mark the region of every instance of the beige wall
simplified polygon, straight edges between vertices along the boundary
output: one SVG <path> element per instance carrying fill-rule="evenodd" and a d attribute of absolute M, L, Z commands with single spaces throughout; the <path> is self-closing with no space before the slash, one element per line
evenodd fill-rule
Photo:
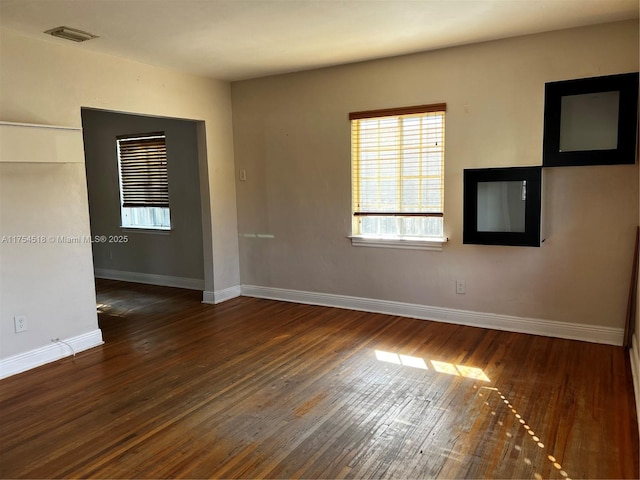
<path fill-rule="evenodd" d="M 81 127 L 81 106 L 126 112 L 200 120 L 205 121 L 211 218 L 211 227 L 204 233 L 214 260 L 205 264 L 206 289 L 218 291 L 239 284 L 238 252 L 231 116 L 230 88 L 228 83 L 184 74 L 109 56 L 89 53 L 80 45 L 70 45 L 65 41 L 33 39 L 5 29 L 0 38 L 0 120 Z M 97 329 L 90 245 L 49 245 L 39 248 L 2 244 L 0 252 L 2 259 L 0 285 L 0 359 L 48 345 L 53 337 L 67 338 Z M 37 232 L 47 235 L 89 235 L 89 221 L 84 164 L 73 164 L 52 166 L 0 164 L 0 235 L 28 235 Z M 13 315 L 27 315 L 30 331 L 15 335 L 13 327 Z"/>
<path fill-rule="evenodd" d="M 608 327 L 623 328 L 635 227 L 638 221 L 638 171 L 637 165 L 559 168 L 547 171 L 548 240 L 539 248 L 462 245 L 462 173 L 464 168 L 541 164 L 544 82 L 638 70 L 638 24 L 632 21 L 536 35 L 352 65 L 246 81 L 232 84 L 235 168 L 247 170 L 247 182 L 236 182 L 242 284 L 337 294 Z M 347 237 L 350 232 L 350 147 L 348 111 L 446 102 L 445 232 L 450 239 L 441 252 L 352 247 Z M 466 295 L 455 295 L 455 279 L 466 280 Z M 253 233 L 274 235 L 273 239 L 245 236 Z"/>

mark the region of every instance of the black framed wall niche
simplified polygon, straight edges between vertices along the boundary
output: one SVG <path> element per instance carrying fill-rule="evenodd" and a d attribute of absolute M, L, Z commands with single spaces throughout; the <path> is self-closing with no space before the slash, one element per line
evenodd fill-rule
<path fill-rule="evenodd" d="M 541 245 L 542 185 L 542 166 L 522 167 L 471 169 L 464 169 L 463 230 L 463 244 L 471 244 L 523 246 L 539 247 Z"/>
<path fill-rule="evenodd" d="M 636 159 L 638 97 L 638 72 L 545 83 L 544 131 L 543 140 L 543 167 L 591 165 L 635 164 Z"/>

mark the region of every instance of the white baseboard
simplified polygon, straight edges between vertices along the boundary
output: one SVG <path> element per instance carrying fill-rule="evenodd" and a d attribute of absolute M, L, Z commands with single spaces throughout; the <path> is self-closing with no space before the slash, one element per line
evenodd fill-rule
<path fill-rule="evenodd" d="M 593 326 L 562 322 L 462 310 L 382 300 L 275 288 L 246 285 L 241 287 L 242 295 L 247 296 L 306 304 L 327 306 L 362 311 L 387 314 L 455 324 L 568 339 L 620 346 L 623 340 L 623 329 L 599 326 Z"/>
<path fill-rule="evenodd" d="M 640 429 L 640 354 L 638 340 L 638 335 L 640 332 L 636 332 L 632 338 L 632 347 L 629 351 L 631 367 L 633 379 L 636 407 L 636 412 L 639 431 Z"/>
<path fill-rule="evenodd" d="M 105 269 L 95 268 L 95 276 L 99 278 L 124 281 L 147 284 L 180 288 L 195 290 L 204 290 L 204 280 L 198 279 L 161 275 L 151 274 Z"/>
<path fill-rule="evenodd" d="M 102 332 L 99 328 L 91 332 L 76 336 L 71 338 L 63 339 L 68 345 L 62 342 L 58 343 L 52 343 L 36 349 L 6 358 L 0 360 L 0 379 L 8 377 L 66 357 L 103 344 Z"/>
<path fill-rule="evenodd" d="M 221 290 L 217 291 L 204 291 L 202 303 L 209 304 L 217 304 L 233 298 L 239 297 L 241 294 L 241 287 L 238 285 Z"/>

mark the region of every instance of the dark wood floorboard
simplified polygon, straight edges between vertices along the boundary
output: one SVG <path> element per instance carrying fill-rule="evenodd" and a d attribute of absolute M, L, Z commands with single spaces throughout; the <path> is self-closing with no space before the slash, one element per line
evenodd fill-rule
<path fill-rule="evenodd" d="M 106 345 L 0 381 L 0 477 L 7 478 L 501 478 L 638 478 L 638 432 L 628 356 L 622 348 L 329 308 L 240 297 L 215 306 L 200 304 L 201 292 L 97 280 L 99 318 Z"/>

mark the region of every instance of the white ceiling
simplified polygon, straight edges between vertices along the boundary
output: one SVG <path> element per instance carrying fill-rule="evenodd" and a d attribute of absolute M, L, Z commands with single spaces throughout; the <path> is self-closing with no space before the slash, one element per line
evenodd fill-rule
<path fill-rule="evenodd" d="M 0 26 L 69 46 L 118 56 L 230 81 L 411 53 L 520 35 L 627 19 L 638 19 L 639 0 L 0 0 Z M 79 44 L 51 37 L 41 32 L 62 25 L 90 32 L 101 38 Z"/>

